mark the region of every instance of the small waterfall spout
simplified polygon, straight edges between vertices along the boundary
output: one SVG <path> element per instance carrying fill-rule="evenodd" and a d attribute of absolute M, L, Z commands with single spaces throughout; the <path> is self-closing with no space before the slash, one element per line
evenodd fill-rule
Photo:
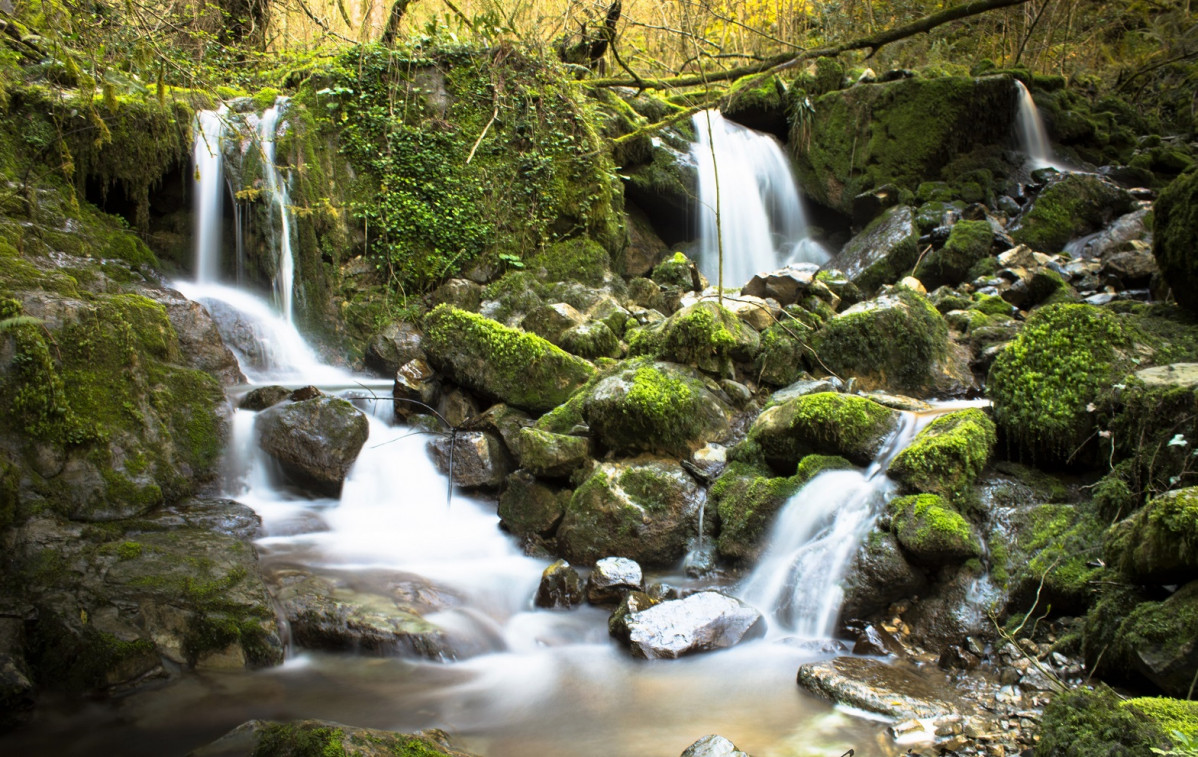
<path fill-rule="evenodd" d="M 693 119 L 698 139 L 691 150 L 698 169 L 699 198 L 700 269 L 713 285 L 719 280 L 720 245 L 722 240 L 724 285 L 740 287 L 759 272 L 773 270 L 787 263 L 809 262 L 822 264 L 830 258 L 829 253 L 811 237 L 793 172 L 784 150 L 773 138 L 726 120 L 718 110 L 710 110 L 695 115 Z"/>
<path fill-rule="evenodd" d="M 258 135 L 263 155 L 267 200 L 270 206 L 272 247 L 277 250 L 277 271 L 274 283 L 274 289 L 284 320 L 292 322 L 292 310 L 294 282 L 294 259 L 292 249 L 291 213 L 288 184 L 279 170 L 275 160 L 277 134 L 280 116 L 286 104 L 286 98 L 280 97 L 275 104 L 263 113 L 258 125 Z M 277 217 L 279 226 L 274 226 Z"/>
<path fill-rule="evenodd" d="M 1033 169 L 1050 167 L 1059 168 L 1059 164 L 1054 161 L 1048 138 L 1034 101 L 1029 91 L 1021 81 L 1014 80 L 1019 96 L 1019 103 L 1017 117 L 1017 123 L 1020 133 L 1021 145 Z"/>
<path fill-rule="evenodd" d="M 217 110 L 205 110 L 197 112 L 193 126 L 195 137 L 193 152 L 195 189 L 194 194 L 196 278 L 197 283 L 214 283 L 219 279 L 220 267 L 222 204 L 224 192 L 222 144 L 225 136 L 228 108 L 223 106 Z"/>

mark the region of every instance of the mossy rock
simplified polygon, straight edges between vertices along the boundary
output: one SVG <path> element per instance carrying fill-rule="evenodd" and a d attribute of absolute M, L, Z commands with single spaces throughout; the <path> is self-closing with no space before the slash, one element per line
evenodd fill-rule
<path fill-rule="evenodd" d="M 760 349 L 754 363 L 758 380 L 763 383 L 779 387 L 788 386 L 801 378 L 804 372 L 805 358 L 809 350 L 807 345 L 813 330 L 800 322 L 789 320 L 771 325 L 760 335 Z"/>
<path fill-rule="evenodd" d="M 1118 570 L 1130 581 L 1140 584 L 1181 584 L 1198 578 L 1198 486 L 1168 492 L 1151 500 L 1132 516 L 1112 526 L 1106 537 L 1104 554 L 1107 564 Z"/>
<path fill-rule="evenodd" d="M 831 264 L 844 272 L 852 283 L 862 291 L 871 292 L 885 284 L 897 282 L 914 267 L 918 258 L 918 245 L 919 233 L 913 209 L 906 205 L 898 205 L 887 209 L 847 243 Z"/>
<path fill-rule="evenodd" d="M 615 332 L 604 321 L 588 321 L 588 322 L 569 328 L 562 332 L 558 339 L 559 345 L 568 352 L 588 360 L 600 358 L 618 358 L 621 354 L 621 347 L 619 339 Z"/>
<path fill-rule="evenodd" d="M 935 419 L 917 435 L 910 445 L 897 455 L 886 472 L 908 488 L 919 492 L 932 493 L 954 500 L 964 497 L 991 455 L 996 441 L 995 425 L 981 409 L 971 408 L 945 414 Z"/>
<path fill-rule="evenodd" d="M 339 496 L 344 479 L 369 435 L 369 424 L 364 414 L 348 401 L 340 398 L 319 396 L 305 401 L 275 405 L 263 411 L 255 418 L 254 431 L 259 446 L 274 459 L 288 476 L 297 482 L 327 496 Z"/>
<path fill-rule="evenodd" d="M 427 315 L 424 322 L 424 347 L 431 361 L 458 383 L 511 405 L 533 412 L 543 412 L 561 404 L 591 376 L 594 370 L 590 363 L 567 353 L 538 336 L 507 327 L 489 319 L 442 304 Z"/>
<path fill-rule="evenodd" d="M 684 308 L 668 318 L 660 328 L 646 332 L 643 338 L 630 345 L 630 350 L 636 354 L 648 354 L 682 364 L 692 365 L 708 373 L 721 374 L 731 373 L 731 361 L 750 362 L 759 350 L 761 336 L 733 313 L 715 302 L 704 300 Z"/>
<path fill-rule="evenodd" d="M 1198 238 L 1198 170 L 1192 170 L 1173 181 L 1161 194 L 1153 208 L 1154 217 L 1153 232 L 1154 241 L 1153 252 L 1165 281 L 1169 284 L 1178 303 L 1191 311 L 1198 312 L 1198 259 L 1195 255 L 1195 242 Z"/>
<path fill-rule="evenodd" d="M 601 286 L 610 271 L 610 259 L 607 250 L 597 242 L 587 237 L 580 237 L 551 244 L 525 259 L 524 264 L 527 270 L 534 273 L 544 280 L 556 282 L 567 281 L 576 281 L 592 286 Z"/>
<path fill-rule="evenodd" d="M 1133 203 L 1131 195 L 1120 187 L 1095 175 L 1085 174 L 1068 174 L 1048 186 L 1033 202 L 1010 233 L 1016 243 L 1025 244 L 1035 250 L 1051 253 L 1059 252 L 1071 240 L 1100 229 L 1116 217 L 1129 211 Z"/>
<path fill-rule="evenodd" d="M 969 221 L 963 220 L 953 225 L 952 230 L 944 246 L 927 254 L 915 269 L 914 275 L 929 291 L 943 285 L 955 286 L 965 281 L 974 265 L 991 254 L 995 234 L 988 221 Z"/>
<path fill-rule="evenodd" d="M 815 335 L 813 343 L 823 366 L 842 377 L 856 376 L 865 389 L 880 388 L 917 394 L 927 394 L 943 380 L 948 353 L 948 327 L 943 317 L 924 296 L 905 287 L 896 287 L 887 294 L 851 307 L 829 321 Z"/>
<path fill-rule="evenodd" d="M 762 542 L 778 510 L 806 483 L 823 471 L 851 468 L 851 463 L 840 456 L 809 455 L 800 462 L 796 475 L 788 477 L 771 477 L 760 469 L 742 462 L 732 462 L 711 487 L 709 497 L 720 519 L 718 551 L 725 559 L 748 561 L 756 559 L 764 546 Z"/>
<path fill-rule="evenodd" d="M 590 446 L 588 438 L 554 433 L 534 428 L 522 428 L 517 432 L 515 452 L 521 467 L 538 476 L 550 478 L 568 477 L 573 471 L 583 466 L 589 458 Z"/>
<path fill-rule="evenodd" d="M 641 359 L 620 364 L 618 369 L 601 379 L 585 392 L 581 401 L 581 412 L 595 437 L 604 448 L 623 454 L 648 451 L 683 454 L 708 442 L 725 438 L 730 433 L 729 420 L 731 410 L 705 383 L 699 375 L 683 366 Z"/>
<path fill-rule="evenodd" d="M 1098 558 L 1101 554 L 1103 525 L 1086 507 L 1064 504 L 1046 504 L 1015 512 L 1008 531 L 991 537 L 991 574 L 1002 573 L 1007 575 L 1008 613 L 1018 615 L 1030 611 L 1035 603 L 1038 612 L 1050 611 L 1055 614 L 1079 614 L 1087 610 L 1096 600 L 1096 582 L 1099 578 Z"/>
<path fill-rule="evenodd" d="M 672 256 L 654 267 L 649 277 L 653 281 L 663 287 L 674 287 L 682 291 L 700 291 L 703 287 L 701 276 L 696 265 L 681 252 L 677 252 Z"/>
<path fill-rule="evenodd" d="M 356 727 L 328 721 L 308 720 L 285 722 L 252 720 L 238 727 L 217 741 L 196 751 L 195 755 L 242 753 L 248 746 L 253 757 L 473 757 L 469 754 L 453 749 L 444 733 L 439 731 L 427 731 L 416 734 L 406 734 L 389 731 Z"/>
<path fill-rule="evenodd" d="M 1175 747 L 1180 747 L 1176 733 L 1192 742 L 1198 738 L 1198 701 L 1159 697 L 1136 697 L 1120 703 L 1120 706 L 1140 712 L 1156 724 L 1159 729 L 1169 737 Z"/>
<path fill-rule="evenodd" d="M 596 466 L 589 477 L 575 489 L 557 532 L 558 547 L 562 555 L 573 564 L 592 565 L 599 559 L 612 556 L 629 558 L 646 567 L 668 568 L 676 565 L 685 555 L 689 541 L 699 534 L 699 514 L 706 494 L 677 462 L 657 459 L 639 459 L 626 463 L 602 463 Z"/>
<path fill-rule="evenodd" d="M 538 481 L 529 471 L 519 470 L 508 476 L 498 504 L 498 514 L 502 525 L 511 532 L 521 537 L 536 536 L 550 536 L 560 522 L 569 498 L 569 492 L 560 492 L 545 483 Z"/>
<path fill-rule="evenodd" d="M 1151 753 L 1152 748 L 1168 746 L 1169 740 L 1159 721 L 1133 704 L 1135 700 L 1125 701 L 1105 685 L 1095 690 L 1080 688 L 1056 696 L 1045 709 L 1040 734 L 1034 753 L 1038 757 L 1140 757 Z"/>
<path fill-rule="evenodd" d="M 906 553 L 917 563 L 928 566 L 950 565 L 979 557 L 982 553 L 982 546 L 970 523 L 954 509 L 948 501 L 935 494 L 922 494 L 896 498 L 890 503 L 891 529 Z"/>
<path fill-rule="evenodd" d="M 763 457 L 776 470 L 787 473 L 796 470 L 800 460 L 811 454 L 840 455 L 859 465 L 867 465 L 873 460 L 898 423 L 898 413 L 866 398 L 829 392 L 819 392 L 790 399 L 768 408 L 759 415 L 750 428 L 746 442 L 759 448 Z"/>
<path fill-rule="evenodd" d="M 1109 662 L 1114 671 L 1126 675 L 1137 673 L 1153 683 L 1169 696 L 1187 697 L 1198 670 L 1198 581 L 1188 583 L 1163 601 L 1144 601 L 1124 614 L 1108 650 Z"/>
<path fill-rule="evenodd" d="M 1117 316 L 1090 305 L 1048 305 L 1034 312 L 1016 338 L 999 354 L 989 372 L 988 393 L 994 404 L 994 419 L 1013 453 L 1039 463 L 1059 463 L 1071 459 L 1086 460 L 1076 455 L 1094 431 L 1094 416 L 1090 406 L 1124 376 L 1131 363 L 1131 334 Z"/>

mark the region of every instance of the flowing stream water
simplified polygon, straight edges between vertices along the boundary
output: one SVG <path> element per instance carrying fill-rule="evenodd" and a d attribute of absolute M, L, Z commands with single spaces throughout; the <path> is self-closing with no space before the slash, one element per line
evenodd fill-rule
<path fill-rule="evenodd" d="M 1043 168 L 1054 168 L 1061 171 L 1069 171 L 1065 165 L 1055 159 L 1043 123 L 1032 95 L 1024 84 L 1016 78 L 1014 82 L 1017 89 L 1019 102 L 1016 121 L 1019 131 L 1022 150 L 1028 157 L 1028 163 L 1033 170 Z"/>
<path fill-rule="evenodd" d="M 693 118 L 697 139 L 690 152 L 698 168 L 700 269 L 713 286 L 719 281 L 721 243 L 725 287 L 741 287 L 757 273 L 774 270 L 785 264 L 804 262 L 822 264 L 830 258 L 829 252 L 812 237 L 790 162 L 783 148 L 774 138 L 727 120 L 717 109 L 697 113 Z"/>

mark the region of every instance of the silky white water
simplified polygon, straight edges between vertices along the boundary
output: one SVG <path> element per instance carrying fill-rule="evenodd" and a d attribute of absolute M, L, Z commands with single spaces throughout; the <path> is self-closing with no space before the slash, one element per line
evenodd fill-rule
<path fill-rule="evenodd" d="M 828 251 L 812 238 L 792 168 L 783 148 L 774 138 L 727 120 L 718 110 L 708 110 L 693 116 L 697 139 L 690 151 L 698 170 L 699 267 L 711 284 L 716 285 L 719 279 L 720 248 L 722 243 L 724 286 L 740 288 L 759 272 L 770 271 L 789 263 L 808 262 L 822 264 L 830 258 Z"/>
<path fill-rule="evenodd" d="M 1061 170 L 1067 170 L 1063 164 L 1054 159 L 1048 137 L 1034 100 L 1026 86 L 1020 80 L 1015 80 L 1019 100 L 1016 120 L 1023 152 L 1028 156 L 1028 163 L 1032 169 L 1052 167 Z"/>
<path fill-rule="evenodd" d="M 271 230 L 272 246 L 277 252 L 277 271 L 274 283 L 274 290 L 280 304 L 283 319 L 293 321 L 292 315 L 294 282 L 294 259 L 292 249 L 291 212 L 288 183 L 282 175 L 276 162 L 276 142 L 280 116 L 286 103 L 286 98 L 280 97 L 273 106 L 264 111 L 259 122 L 257 131 L 263 156 L 266 198 L 271 210 Z"/>
<path fill-rule="evenodd" d="M 222 106 L 217 110 L 204 110 L 197 112 L 193 126 L 194 139 L 193 154 L 193 188 L 195 224 L 195 276 L 198 283 L 214 283 L 220 278 L 221 214 L 225 185 L 223 175 L 223 160 L 222 145 L 226 129 L 228 107 Z"/>

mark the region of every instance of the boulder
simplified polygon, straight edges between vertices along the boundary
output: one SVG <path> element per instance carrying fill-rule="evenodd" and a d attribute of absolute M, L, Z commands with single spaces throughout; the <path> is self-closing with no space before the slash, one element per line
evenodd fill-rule
<path fill-rule="evenodd" d="M 841 608 L 841 619 L 863 619 L 885 610 L 893 603 L 917 595 L 922 595 L 927 584 L 923 572 L 913 567 L 904 555 L 895 536 L 887 532 L 875 530 L 867 537 L 850 562 L 843 581 L 844 597 Z"/>
<path fill-rule="evenodd" d="M 246 379 L 233 353 L 224 343 L 217 327 L 206 309 L 200 304 L 177 295 L 173 292 L 155 293 L 155 299 L 163 304 L 171 324 L 178 337 L 181 355 L 188 366 L 217 377 L 224 386 L 246 383 Z"/>
<path fill-rule="evenodd" d="M 401 365 L 396 371 L 392 392 L 395 419 L 402 421 L 407 420 L 412 414 L 427 413 L 429 408 L 436 406 L 440 398 L 440 384 L 431 366 L 423 358 L 415 358 Z"/>
<path fill-rule="evenodd" d="M 755 633 L 763 632 L 762 616 L 757 610 L 732 597 L 711 591 L 704 591 L 679 600 L 666 601 L 642 611 L 630 614 L 625 622 L 628 632 L 628 642 L 633 655 L 647 659 L 677 658 L 686 655 L 733 646 Z"/>
<path fill-rule="evenodd" d="M 887 470 L 888 474 L 910 490 L 937 494 L 952 499 L 964 497 L 989 459 L 996 442 L 995 425 L 981 409 L 971 408 L 945 414 L 935 419 L 916 436 L 914 440 L 893 459 Z"/>
<path fill-rule="evenodd" d="M 630 340 L 630 353 L 641 355 L 652 355 L 674 362 L 693 366 L 705 372 L 720 375 L 730 374 L 732 361 L 751 361 L 759 348 L 760 338 L 756 331 L 727 308 L 722 308 L 715 301 L 701 300 L 674 313 L 661 326 L 641 332 L 636 339 Z"/>
<path fill-rule="evenodd" d="M 1118 570 L 1129 580 L 1138 584 L 1181 584 L 1198 579 L 1198 486 L 1170 491 L 1153 499 L 1131 516 L 1112 526 L 1105 539 L 1104 556 L 1108 565 Z"/>
<path fill-rule="evenodd" d="M 798 302 L 814 285 L 816 276 L 820 267 L 814 264 L 800 263 L 770 272 L 756 274 L 742 289 L 742 294 L 761 298 L 772 298 L 784 307 Z"/>
<path fill-rule="evenodd" d="M 1011 613 L 1025 613 L 1035 604 L 1052 607 L 1055 612 L 1081 614 L 1091 605 L 1095 595 L 1093 581 L 1099 578 L 1099 569 L 1095 561 L 1099 552 L 1104 526 L 1089 509 L 1066 504 L 1032 504 L 1040 497 L 1021 495 L 1018 508 L 1005 517 L 1005 527 L 995 529 L 990 541 L 1003 546 L 991 556 L 990 574 L 1003 579 L 1007 586 L 1007 610 Z"/>
<path fill-rule="evenodd" d="M 588 237 L 583 236 L 558 241 L 548 245 L 525 257 L 523 261 L 526 269 L 541 280 L 551 282 L 576 282 L 590 286 L 599 287 L 605 284 L 610 268 L 610 260 L 607 250 L 598 242 Z"/>
<path fill-rule="evenodd" d="M 897 719 L 937 717 L 960 711 L 962 705 L 947 694 L 956 688 L 942 672 L 929 668 L 917 668 L 912 665 L 868 658 L 838 657 L 828 661 L 808 663 L 800 666 L 797 676 L 798 685 L 811 693 L 831 701 Z"/>
<path fill-rule="evenodd" d="M 608 557 L 596 561 L 586 584 L 586 598 L 592 604 L 604 604 L 618 602 L 627 592 L 642 590 L 645 586 L 641 567 L 635 560 L 619 557 Z"/>
<path fill-rule="evenodd" d="M 665 598 L 655 598 L 642 591 L 630 590 L 622 595 L 616 608 L 609 617 L 608 622 L 609 635 L 627 644 L 629 640 L 630 630 L 627 623 L 628 619 L 632 614 L 644 611 L 660 603 Z"/>
<path fill-rule="evenodd" d="M 424 347 L 432 364 L 445 372 L 456 382 L 488 396 L 532 412 L 543 412 L 561 404 L 591 377 L 594 368 L 589 363 L 558 348 L 538 336 L 513 329 L 478 315 L 443 305 L 436 308 L 425 317 L 425 334 Z"/>
<path fill-rule="evenodd" d="M 988 220 L 974 221 L 960 221 L 954 225 L 944 246 L 925 255 L 913 274 L 929 290 L 944 285 L 955 286 L 966 280 L 973 266 L 991 254 L 995 236 Z"/>
<path fill-rule="evenodd" d="M 586 316 L 569 304 L 562 302 L 558 302 L 540 306 L 532 311 L 523 319 L 521 326 L 524 330 L 542 337 L 556 345 L 560 345 L 563 332 L 580 325 L 586 321 Z"/>
<path fill-rule="evenodd" d="M 1122 618 L 1108 654 L 1113 658 L 1107 662 L 1115 668 L 1139 673 L 1161 689 L 1168 696 L 1183 698 L 1188 696 L 1198 670 L 1198 638 L 1193 630 L 1198 627 L 1198 581 L 1191 581 L 1162 601 L 1148 601 L 1139 603 Z"/>
<path fill-rule="evenodd" d="M 875 290 L 884 284 L 894 283 L 914 267 L 918 257 L 919 230 L 915 222 L 914 210 L 908 205 L 900 205 L 888 209 L 848 242 L 838 255 L 823 267 L 843 271 L 855 286 L 866 292 Z"/>
<path fill-rule="evenodd" d="M 905 287 L 897 287 L 874 299 L 852 306 L 828 322 L 814 336 L 813 345 L 823 365 L 830 371 L 844 377 L 855 376 L 865 389 L 881 388 L 901 392 L 926 395 L 950 382 L 952 377 L 947 374 L 950 355 L 947 324 L 944 319 L 925 297 Z"/>
<path fill-rule="evenodd" d="M 615 266 L 618 272 L 628 278 L 646 276 L 664 258 L 669 254 L 669 249 L 657 234 L 644 211 L 632 204 L 626 204 L 625 209 L 628 221 L 627 226 L 629 237 L 628 244 L 620 254 Z"/>
<path fill-rule="evenodd" d="M 621 345 L 618 337 L 604 321 L 589 321 L 566 329 L 559 336 L 557 342 L 567 352 L 589 360 L 602 357 L 617 358 L 621 355 Z"/>
<path fill-rule="evenodd" d="M 630 558 L 648 566 L 663 568 L 673 566 L 685 555 L 689 541 L 699 533 L 699 514 L 705 502 L 705 492 L 677 461 L 657 459 L 639 459 L 625 463 L 602 463 L 596 466 L 589 477 L 574 491 L 557 532 L 558 545 L 562 555 L 574 563 L 588 565 L 603 557 L 613 555 Z"/>
<path fill-rule="evenodd" d="M 1195 239 L 1198 239 L 1198 170 L 1190 170 L 1173 181 L 1161 194 L 1154 206 L 1154 242 L 1153 251 L 1164 279 L 1169 285 L 1178 303 L 1192 312 L 1198 311 L 1198 265 L 1194 253 Z"/>
<path fill-rule="evenodd" d="M 522 537 L 551 535 L 563 516 L 569 492 L 560 493 L 538 480 L 526 470 L 517 470 L 509 476 L 499 500 L 498 513 L 502 525 L 514 534 Z"/>
<path fill-rule="evenodd" d="M 649 277 L 654 282 L 663 288 L 668 287 L 683 291 L 701 291 L 706 287 L 706 282 L 695 263 L 680 252 L 676 252 L 673 256 L 663 261 L 654 268 Z"/>
<path fill-rule="evenodd" d="M 745 753 L 741 751 L 729 740 L 719 735 L 708 735 L 693 743 L 682 753 L 681 757 L 751 757 Z"/>
<path fill-rule="evenodd" d="M 366 369 L 386 378 L 394 377 L 400 367 L 413 360 L 425 358 L 422 348 L 422 335 L 418 327 L 413 324 L 401 321 L 389 323 L 380 333 L 373 336 L 367 346 L 364 356 L 364 362 Z"/>
<path fill-rule="evenodd" d="M 796 321 L 789 321 L 772 324 L 761 333 L 760 349 L 755 360 L 755 376 L 763 383 L 774 386 L 787 386 L 800 379 L 804 373 L 806 358 L 811 349 L 808 345 L 812 334 L 812 329 Z"/>
<path fill-rule="evenodd" d="M 1132 209 L 1133 199 L 1129 193 L 1117 185 L 1093 174 L 1069 173 L 1054 181 L 1037 196 L 1009 232 L 1016 243 L 1027 245 L 1035 250 L 1051 253 L 1059 252 L 1072 240 L 1100 229 L 1108 223 Z"/>
<path fill-rule="evenodd" d="M 731 411 L 721 399 L 709 389 L 702 377 L 687 368 L 667 363 L 642 360 L 625 362 L 614 372 L 597 382 L 582 399 L 582 415 L 601 445 L 622 455 L 641 451 L 683 454 L 708 442 L 724 439 L 730 432 L 728 419 Z"/>
<path fill-rule="evenodd" d="M 580 604 L 584 601 L 582 581 L 577 571 L 566 561 L 558 560 L 544 569 L 534 602 L 537 607 L 546 608 L 570 608 Z"/>
<path fill-rule="evenodd" d="M 245 395 L 238 404 L 238 409 L 253 411 L 261 411 L 278 404 L 288 399 L 292 390 L 278 385 L 256 387 Z"/>
<path fill-rule="evenodd" d="M 960 562 L 982 555 L 982 546 L 971 525 L 942 497 L 932 494 L 924 494 L 897 498 L 890 503 L 892 530 L 906 553 L 918 564 L 932 567 Z"/>
<path fill-rule="evenodd" d="M 898 412 L 862 397 L 825 391 L 790 399 L 768 408 L 755 419 L 748 433 L 748 442 L 757 444 L 772 467 L 786 473 L 796 469 L 799 460 L 810 454 L 839 455 L 858 465 L 868 465 L 878 453 L 898 423 Z"/>
<path fill-rule="evenodd" d="M 512 463 L 505 447 L 498 436 L 485 432 L 459 432 L 446 437 L 440 437 L 427 442 L 435 463 L 442 473 L 451 474 L 454 482 L 467 489 L 498 489 L 512 470 Z"/>
<path fill-rule="evenodd" d="M 369 425 L 365 416 L 349 402 L 338 398 L 318 397 L 300 402 L 274 406 L 260 413 L 255 420 L 254 432 L 259 446 L 279 463 L 285 474 L 318 493 L 334 497 L 339 496 L 343 480 L 369 435 Z"/>
<path fill-rule="evenodd" d="M 530 427 L 520 429 L 516 437 L 516 454 L 522 468 L 537 476 L 547 478 L 567 478 L 576 470 L 584 466 L 590 460 L 590 441 L 585 437 L 559 434 Z"/>

